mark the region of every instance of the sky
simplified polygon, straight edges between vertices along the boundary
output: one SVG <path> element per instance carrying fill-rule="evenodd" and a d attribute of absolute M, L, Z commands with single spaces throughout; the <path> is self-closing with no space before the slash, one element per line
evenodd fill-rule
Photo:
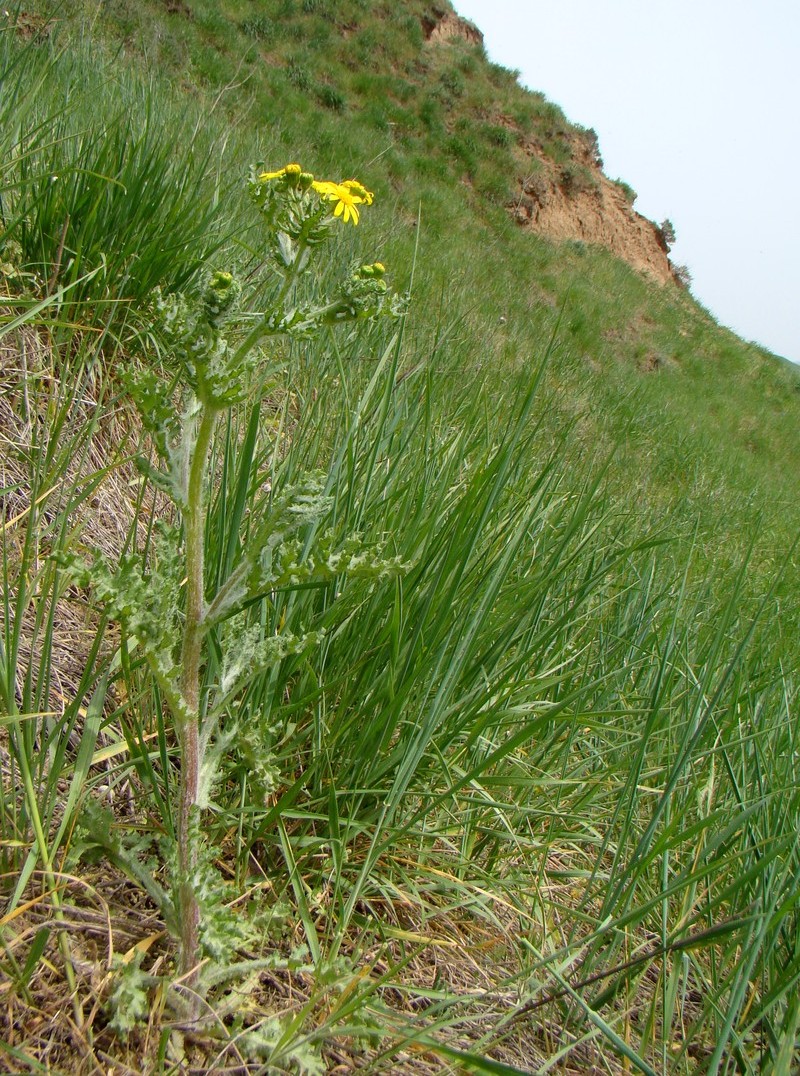
<path fill-rule="evenodd" d="M 607 176 L 625 180 L 639 193 L 635 209 L 657 222 L 670 218 L 678 235 L 670 257 L 691 270 L 693 293 L 721 323 L 777 353 L 800 364 L 800 0 L 453 0 L 457 11 L 480 27 L 490 59 L 520 72 L 520 81 L 562 107 L 570 121 L 596 129 Z"/>

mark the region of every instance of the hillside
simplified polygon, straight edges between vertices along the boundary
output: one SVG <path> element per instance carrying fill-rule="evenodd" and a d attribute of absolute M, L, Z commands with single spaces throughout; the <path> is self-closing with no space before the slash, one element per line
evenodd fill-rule
<path fill-rule="evenodd" d="M 798 1061 L 800 864 L 797 693 L 800 371 L 715 324 L 669 261 L 668 231 L 638 215 L 628 185 L 604 175 L 598 138 L 486 57 L 481 34 L 444 0 L 115 0 L 33 1 L 5 15 L 0 36 L 2 569 L 0 617 L 0 1026 L 0 1055 L 10 1071 L 173 1073 L 498 1072 L 788 1073 Z"/>
<path fill-rule="evenodd" d="M 93 37 L 106 40 L 110 52 L 155 71 L 174 70 L 188 91 L 204 93 L 215 111 L 209 123 L 232 122 L 225 151 L 232 162 L 300 157 L 322 171 L 369 172 L 378 197 L 392 207 L 393 224 L 384 240 L 385 256 L 401 267 L 410 265 L 418 212 L 422 216 L 421 247 L 431 293 L 448 291 L 447 320 L 473 334 L 484 357 L 540 351 L 561 314 L 558 348 L 564 356 L 556 381 L 571 378 L 566 409 L 580 411 L 583 426 L 623 407 L 628 415 L 626 471 L 634 468 L 658 496 L 691 493 L 653 426 L 676 428 L 666 441 L 686 444 L 693 459 L 702 459 L 711 487 L 732 471 L 750 506 L 780 506 L 776 527 L 791 513 L 790 535 L 797 523 L 799 377 L 794 368 L 719 327 L 681 287 L 672 285 L 666 244 L 658 228 L 634 212 L 630 188 L 603 176 L 595 133 L 571 126 L 556 105 L 519 87 L 514 75 L 486 60 L 479 31 L 456 17 L 448 3 L 353 4 L 344 12 L 313 2 L 163 4 L 119 2 L 86 9 Z M 474 296 L 498 318 L 475 317 Z M 414 320 L 431 322 L 431 316 L 417 309 Z M 612 417 L 610 441 L 618 442 Z M 742 504 L 738 489 L 731 509 Z"/>

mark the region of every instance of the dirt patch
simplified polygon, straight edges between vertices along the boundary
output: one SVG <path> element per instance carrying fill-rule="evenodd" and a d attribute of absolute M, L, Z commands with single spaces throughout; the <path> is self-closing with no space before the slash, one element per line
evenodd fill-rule
<path fill-rule="evenodd" d="M 661 352 L 651 350 L 642 358 L 638 364 L 639 370 L 644 373 L 657 373 L 661 371 L 675 370 L 679 367 L 679 363 L 672 357 Z"/>
<path fill-rule="evenodd" d="M 531 141 L 522 148 L 530 164 L 535 164 L 535 170 L 526 178 L 519 181 L 519 196 L 511 211 L 518 223 L 554 240 L 580 240 L 587 243 L 603 246 L 641 272 L 662 283 L 675 280 L 660 231 L 655 224 L 634 210 L 621 186 L 608 179 L 584 145 L 576 140 L 571 145 L 573 163 L 560 169 Z"/>
<path fill-rule="evenodd" d="M 171 14 L 177 14 L 191 20 L 194 17 L 192 9 L 182 0 L 165 0 L 164 6 L 166 11 Z"/>
<path fill-rule="evenodd" d="M 49 36 L 53 23 L 43 16 L 22 11 L 12 12 L 5 10 L 2 14 L 2 22 L 11 27 L 16 34 L 25 41 L 34 40 L 40 42 Z"/>
<path fill-rule="evenodd" d="M 459 40 L 472 44 L 483 45 L 484 39 L 482 32 L 472 23 L 451 11 L 447 11 L 440 15 L 426 16 L 422 21 L 423 28 L 426 38 L 431 44 L 444 43 L 455 40 Z"/>

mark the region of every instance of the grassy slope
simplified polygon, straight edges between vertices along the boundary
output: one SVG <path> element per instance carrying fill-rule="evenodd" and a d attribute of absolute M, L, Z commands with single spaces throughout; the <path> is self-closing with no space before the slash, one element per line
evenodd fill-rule
<path fill-rule="evenodd" d="M 423 47 L 420 20 L 429 4 L 350 4 L 345 14 L 316 3 L 131 4 L 84 5 L 92 30 L 66 27 L 7 77 L 2 129 L 9 163 L 47 112 L 73 111 L 4 175 L 27 265 L 64 285 L 104 261 L 103 274 L 85 286 L 89 305 L 62 309 L 48 331 L 72 358 L 74 319 L 89 327 L 79 346 L 121 357 L 113 340 L 136 338 L 136 305 L 156 282 L 177 288 L 211 251 L 248 269 L 257 239 L 239 188 L 248 161 L 299 158 L 322 174 L 358 175 L 377 192 L 376 207 L 344 240 L 340 260 L 380 254 L 402 287 L 419 243 L 412 309 L 402 360 L 406 376 L 384 407 L 365 407 L 363 429 L 351 425 L 352 406 L 368 376 L 359 364 L 340 380 L 341 356 L 377 354 L 381 339 L 324 345 L 301 365 L 291 351 L 282 409 L 297 432 L 277 477 L 332 456 L 339 525 L 393 538 L 417 567 L 397 591 L 298 596 L 264 612 L 269 624 L 330 623 L 330 641 L 312 663 L 289 664 L 252 686 L 239 707 L 273 742 L 282 775 L 284 834 L 276 835 L 277 810 L 246 802 L 247 760 L 232 759 L 214 826 L 240 886 L 253 862 L 277 879 L 294 856 L 306 885 L 283 892 L 302 928 L 270 931 L 278 947 L 305 938 L 321 976 L 314 987 L 302 975 L 262 1003 L 268 1013 L 307 1000 L 313 1042 L 368 1036 L 368 1019 L 419 1037 L 412 1008 L 387 1002 L 377 984 L 388 961 L 392 985 L 420 997 L 452 1041 L 523 1065 L 554 1055 L 557 1029 L 578 1072 L 602 1055 L 613 1066 L 622 1042 L 660 1068 L 689 1072 L 698 1058 L 754 1072 L 764 1051 L 789 1056 L 796 1027 L 797 802 L 792 577 L 748 640 L 751 613 L 796 532 L 798 379 L 794 371 L 722 330 L 685 293 L 652 285 L 602 251 L 551 244 L 516 230 L 503 207 L 517 165 L 490 115 L 498 106 L 560 157 L 564 117 L 467 46 Z M 91 373 L 62 359 L 62 378 L 43 378 L 42 402 L 75 438 L 20 454 L 18 483 L 41 508 L 26 516 L 28 543 L 5 546 L 3 706 L 9 715 L 45 712 L 64 676 L 34 668 L 8 620 L 34 618 L 44 651 L 54 642 L 39 588 L 57 585 L 37 548 L 74 542 L 69 506 L 48 502 L 60 474 L 95 429 L 68 421 Z M 95 774 L 93 783 L 133 781 L 139 814 L 153 830 L 169 778 L 142 733 L 154 727 L 166 743 L 163 715 L 134 667 L 104 728 L 112 746 L 133 752 L 137 766 Z M 48 758 L 80 777 L 69 739 L 82 729 L 81 696 L 94 676 L 89 662 L 59 723 L 11 722 L 14 766 L 35 765 L 44 820 L 57 819 L 61 791 Z M 4 869 L 11 875 L 24 865 L 32 812 L 3 787 Z M 435 955 L 483 946 L 492 990 L 454 1006 L 475 987 L 461 963 L 405 950 L 424 937 Z M 552 350 L 541 394 L 515 427 L 512 416 L 552 338 Z M 16 940 L 3 955 L 21 1012 L 32 1017 Z M 30 392 L 15 372 L 4 391 L 22 415 Z M 284 1044 L 281 1067 L 302 1056 L 301 1022 Z M 166 69 L 203 95 L 185 98 L 159 81 Z M 227 521 L 222 501 L 208 543 L 225 544 Z M 567 1005 L 559 978 L 569 974 L 581 1001 Z M 737 577 L 742 551 L 755 543 L 750 575 Z M 77 207 L 85 190 L 102 195 L 83 219 Z M 599 493 L 591 483 L 612 449 L 613 459 Z M 107 42 L 107 52 L 91 52 L 79 35 Z M 127 321 L 107 300 L 133 300 Z M 149 95 L 127 68 L 148 71 Z M 350 979 L 343 953 L 368 977 Z M 651 533 L 680 540 L 653 548 Z M 103 1050 L 114 1042 L 97 1020 Z M 693 544 L 688 583 L 681 572 Z"/>
<path fill-rule="evenodd" d="M 555 105 L 520 88 L 508 71 L 488 63 L 477 46 L 456 41 L 436 46 L 425 43 L 423 22 L 448 8 L 426 2 L 349 4 L 346 9 L 307 2 L 144 3 L 118 3 L 97 8 L 90 4 L 93 35 L 116 42 L 126 63 L 141 60 L 150 71 L 180 71 L 184 87 L 199 86 L 217 108 L 210 127 L 232 122 L 227 158 L 234 171 L 256 157 L 278 163 L 297 156 L 321 173 L 364 174 L 392 215 L 392 225 L 373 240 L 399 274 L 410 264 L 417 212 L 422 210 L 421 261 L 425 268 L 414 320 L 428 332 L 439 317 L 474 340 L 483 360 L 502 369 L 508 355 L 540 354 L 561 310 L 556 378 L 566 410 L 580 413 L 587 443 L 627 443 L 619 462 L 622 492 L 643 486 L 661 511 L 673 513 L 684 503 L 692 520 L 709 493 L 720 499 L 732 533 L 749 532 L 754 513 L 766 511 L 765 529 L 783 543 L 798 527 L 800 377 L 793 368 L 717 326 L 705 310 L 676 288 L 654 286 L 603 251 L 572 244 L 556 245 L 517 230 L 503 208 L 514 197 L 520 164 L 514 153 L 514 140 L 534 136 L 554 161 L 569 163 L 568 123 Z M 514 121 L 514 132 L 498 125 L 500 115 Z"/>

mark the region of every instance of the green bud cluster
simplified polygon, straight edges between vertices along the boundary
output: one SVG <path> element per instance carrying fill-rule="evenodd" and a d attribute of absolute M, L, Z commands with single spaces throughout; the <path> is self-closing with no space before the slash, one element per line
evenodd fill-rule
<path fill-rule="evenodd" d="M 323 320 L 325 324 L 339 324 L 347 320 L 373 319 L 384 316 L 399 317 L 405 312 L 405 302 L 402 298 L 392 294 L 385 279 L 385 267 L 380 263 L 359 266 L 345 282 L 341 289 L 339 299 L 325 311 Z"/>
<path fill-rule="evenodd" d="M 200 297 L 194 301 L 181 294 L 156 295 L 156 309 L 164 332 L 171 344 L 173 354 L 182 365 L 187 383 L 202 404 L 221 410 L 238 402 L 246 396 L 248 379 L 260 356 L 252 349 L 242 352 L 231 347 L 223 331 L 236 309 L 241 288 L 231 273 L 217 270 L 210 276 Z"/>
<path fill-rule="evenodd" d="M 366 264 L 359 267 L 355 275 L 362 279 L 381 279 L 385 276 L 386 270 L 383 263 L 376 262 L 371 264 Z"/>
<path fill-rule="evenodd" d="M 240 295 L 241 287 L 231 273 L 217 270 L 212 275 L 207 284 L 203 297 L 204 312 L 209 324 L 217 328 L 229 317 Z"/>

